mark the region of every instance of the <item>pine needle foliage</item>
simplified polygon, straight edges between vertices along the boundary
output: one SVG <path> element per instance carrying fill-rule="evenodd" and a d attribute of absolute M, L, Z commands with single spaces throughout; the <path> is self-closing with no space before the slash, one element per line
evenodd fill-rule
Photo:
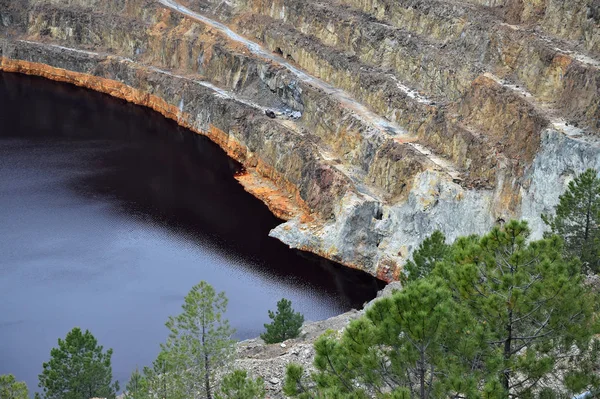
<path fill-rule="evenodd" d="M 124 399 L 151 399 L 147 378 L 136 368 L 136 370 L 132 374 L 126 386 L 124 395 Z"/>
<path fill-rule="evenodd" d="M 284 298 L 277 302 L 277 311 L 275 312 L 269 310 L 269 317 L 273 322 L 264 325 L 266 332 L 261 334 L 261 338 L 268 344 L 283 342 L 288 339 L 295 338 L 299 336 L 304 319 L 303 315 L 293 310 L 291 301 Z"/>
<path fill-rule="evenodd" d="M 114 398 L 119 388 L 118 382 L 112 383 L 112 369 L 111 365 L 112 349 L 103 352 L 103 347 L 98 345 L 96 338 L 87 330 L 83 333 L 80 328 L 76 327 L 69 332 L 64 340 L 58 338 L 58 347 L 51 350 L 49 361 L 43 364 L 43 370 L 39 377 L 39 386 L 43 391 L 43 398 L 48 399 L 87 399 L 96 397 L 109 398 Z"/>
<path fill-rule="evenodd" d="M 182 309 L 182 313 L 175 317 L 170 317 L 166 324 L 170 332 L 167 343 L 162 346 L 163 355 L 168 369 L 165 384 L 171 393 L 169 397 L 190 399 L 199 398 L 212 399 L 218 370 L 227 368 L 232 363 L 235 347 L 235 341 L 231 338 L 235 332 L 223 316 L 226 310 L 227 300 L 223 292 L 217 294 L 213 287 L 203 281 L 193 287 L 186 297 Z"/>
<path fill-rule="evenodd" d="M 235 370 L 235 371 L 225 376 L 222 381 L 219 391 L 216 395 L 216 399 L 264 399 L 266 395 L 263 378 L 251 379 L 245 370 Z"/>
<path fill-rule="evenodd" d="M 143 377 L 146 381 L 145 385 L 151 398 L 157 397 L 163 399 L 175 399 L 177 396 L 177 387 L 175 383 L 179 381 L 173 373 L 174 367 L 171 366 L 168 361 L 168 355 L 165 351 L 161 351 L 153 362 L 151 367 L 144 367 L 143 372 Z"/>
<path fill-rule="evenodd" d="M 477 397 L 479 384 L 484 377 L 481 365 L 494 362 L 493 353 L 486 353 L 484 329 L 475 323 L 473 318 L 452 300 L 451 291 L 446 288 L 441 280 L 431 278 L 418 280 L 389 297 L 376 301 L 363 318 L 352 321 L 339 338 L 335 332 L 330 332 L 319 338 L 315 345 L 316 354 L 314 364 L 317 370 L 311 379 L 306 379 L 300 366 L 292 365 L 288 368 L 284 392 L 288 395 L 300 398 L 411 398 L 430 399 L 459 394 L 463 397 Z"/>
<path fill-rule="evenodd" d="M 599 332 L 600 297 L 584 284 L 579 261 L 563 257 L 562 239 L 554 235 L 537 241 L 529 241 L 529 229 L 526 222 L 511 221 L 501 228 L 495 228 L 483 237 L 471 236 L 458 239 L 436 263 L 431 272 L 405 285 L 404 289 L 375 302 L 362 317 L 351 322 L 343 333 L 327 332 L 315 342 L 315 373 L 308 376 L 300 365 L 291 364 L 287 370 L 284 394 L 301 399 L 361 398 L 412 399 L 464 398 L 507 399 L 570 398 L 583 392 L 597 392 L 600 387 L 599 361 L 600 343 L 594 338 Z"/>
<path fill-rule="evenodd" d="M 447 244 L 445 235 L 441 231 L 436 230 L 420 244 L 418 248 L 414 252 L 411 260 L 407 261 L 404 267 L 406 281 L 414 281 L 430 274 L 437 262 L 439 262 L 446 258 L 451 252 L 451 246 Z"/>
<path fill-rule="evenodd" d="M 579 257 L 582 263 L 585 272 L 600 272 L 600 181 L 596 170 L 588 169 L 569 183 L 567 191 L 561 196 L 553 217 L 542 215 L 544 222 L 549 226 L 552 233 L 562 237 L 565 243 L 564 249 L 567 255 Z"/>
<path fill-rule="evenodd" d="M 12 374 L 5 375 L 0 375 L 0 399 L 29 399 L 28 386 L 23 382 L 18 382 Z"/>
<path fill-rule="evenodd" d="M 458 240 L 453 246 L 454 252 L 452 260 L 443 262 L 436 267 L 434 274 L 441 277 L 452 291 L 455 301 L 464 304 L 480 325 L 485 326 L 490 347 L 501 354 L 502 360 L 498 368 L 498 375 L 505 397 L 518 398 L 529 398 L 543 386 L 555 386 L 558 381 L 574 394 L 580 393 L 583 386 L 591 388 L 599 381 L 592 375 L 581 375 L 580 371 L 586 369 L 594 335 L 599 330 L 593 314 L 598 311 L 599 298 L 583 284 L 583 275 L 578 261 L 563 258 L 562 239 L 555 236 L 536 241 L 528 241 L 530 231 L 526 222 L 511 221 L 502 228 L 495 228 L 488 234 L 476 240 L 472 238 Z"/>

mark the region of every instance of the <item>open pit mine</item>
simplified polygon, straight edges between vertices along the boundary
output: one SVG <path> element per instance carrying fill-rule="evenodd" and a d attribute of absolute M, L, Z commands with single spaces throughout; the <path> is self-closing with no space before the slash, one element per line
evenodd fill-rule
<path fill-rule="evenodd" d="M 262 200 L 283 221 L 270 234 L 290 246 L 311 252 L 390 281 L 397 279 L 407 258 L 422 239 L 438 228 L 451 240 L 461 235 L 485 232 L 496 223 L 515 218 L 526 219 L 538 237 L 545 229 L 539 214 L 550 213 L 569 180 L 587 168 L 600 169 L 600 95 L 600 3 L 596 0 L 51 0 L 0 0 L 0 69 L 72 83 L 151 108 L 199 134 L 208 136 L 246 168 L 237 178 L 246 190 Z"/>

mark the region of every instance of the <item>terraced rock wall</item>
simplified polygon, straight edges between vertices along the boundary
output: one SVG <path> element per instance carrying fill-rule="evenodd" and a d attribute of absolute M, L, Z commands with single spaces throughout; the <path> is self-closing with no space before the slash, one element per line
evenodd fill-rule
<path fill-rule="evenodd" d="M 211 1 L 143 0 L 0 0 L 0 69 L 39 75 L 92 88 L 153 108 L 198 133 L 208 135 L 245 166 L 248 173 L 238 177 L 247 190 L 263 200 L 284 222 L 270 233 L 287 244 L 366 271 L 388 281 L 397 279 L 403 264 L 417 244 L 435 229 L 443 230 L 450 240 L 464 234 L 482 233 L 501 220 L 525 217 L 539 236 L 543 229 L 539 214 L 550 212 L 571 177 L 589 167 L 600 168 L 599 109 L 600 62 L 596 61 L 598 24 L 596 0 L 260 0 Z M 274 120 L 264 115 L 267 108 L 278 114 Z"/>

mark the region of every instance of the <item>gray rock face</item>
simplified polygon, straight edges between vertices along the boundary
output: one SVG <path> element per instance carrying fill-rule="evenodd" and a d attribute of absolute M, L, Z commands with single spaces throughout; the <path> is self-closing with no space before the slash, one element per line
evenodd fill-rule
<path fill-rule="evenodd" d="M 450 242 L 462 235 L 486 233 L 495 223 L 497 219 L 519 218 L 528 221 L 533 232 L 532 239 L 540 238 L 545 228 L 540 215 L 552 214 L 560 196 L 574 177 L 588 168 L 600 169 L 600 149 L 595 143 L 591 144 L 565 135 L 551 128 L 544 131 L 540 150 L 526 174 L 526 180 L 520 188 L 521 206 L 511 215 L 506 215 L 498 211 L 501 191 L 466 189 L 435 172 L 427 171 L 415 177 L 415 181 L 406 201 L 392 205 L 370 201 L 353 193 L 347 195 L 336 209 L 336 220 L 317 231 L 304 228 L 292 220 L 272 230 L 272 235 L 294 247 L 320 247 L 325 249 L 328 256 L 344 263 L 351 263 L 356 260 L 369 272 L 376 274 L 379 267 L 400 257 L 407 257 L 425 237 L 437 230 L 442 230 Z M 377 209 L 381 209 L 381 221 L 374 217 Z"/>
<path fill-rule="evenodd" d="M 521 216 L 530 223 L 534 238 L 541 237 L 544 227 L 540 214 L 552 214 L 558 202 L 558 198 L 565 190 L 569 182 L 577 175 L 589 168 L 600 170 L 600 153 L 597 140 L 589 142 L 576 138 L 571 138 L 553 129 L 549 129 L 544 132 L 540 149 L 527 176 L 527 186 L 522 188 L 522 200 Z"/>

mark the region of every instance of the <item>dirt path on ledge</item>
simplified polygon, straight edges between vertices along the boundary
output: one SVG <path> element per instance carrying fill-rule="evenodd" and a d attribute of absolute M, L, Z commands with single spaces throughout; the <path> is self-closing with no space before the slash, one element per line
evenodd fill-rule
<path fill-rule="evenodd" d="M 292 65 L 283 58 L 266 50 L 259 44 L 243 37 L 232 30 L 225 25 L 193 11 L 173 0 L 158 0 L 159 3 L 187 17 L 205 24 L 218 31 L 233 41 L 245 46 L 252 54 L 268 60 L 285 68 L 298 77 L 299 80 L 323 91 L 334 98 L 344 107 L 353 111 L 356 116 L 366 123 L 372 126 L 383 134 L 392 138 L 400 138 L 432 162 L 435 166 L 444 171 L 453 179 L 460 179 L 460 172 L 447 160 L 437 156 L 431 151 L 424 147 L 410 142 L 411 137 L 404 129 L 371 111 L 367 107 L 355 100 L 346 92 L 329 84 L 318 78 L 307 73 Z M 406 87 L 406 93 L 409 97 L 415 95 Z"/>

